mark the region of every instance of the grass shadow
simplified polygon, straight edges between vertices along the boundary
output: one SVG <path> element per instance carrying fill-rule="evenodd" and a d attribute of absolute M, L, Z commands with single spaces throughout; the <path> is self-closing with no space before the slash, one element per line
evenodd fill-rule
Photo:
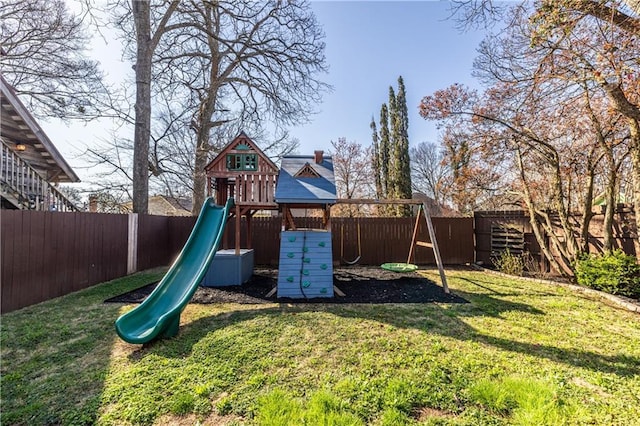
<path fill-rule="evenodd" d="M 105 297 L 119 291 L 130 290 L 157 278 L 157 274 L 140 273 L 21 309 L 2 316 L 2 328 L 0 382 L 2 393 L 1 424 L 95 424 L 100 414 L 101 400 L 105 387 L 104 380 L 110 372 L 113 348 L 117 341 L 113 321 L 120 313 L 122 305 L 106 305 L 101 302 Z"/>
<path fill-rule="evenodd" d="M 631 356 L 617 355 L 605 355 L 577 348 L 567 349 L 550 345 L 530 343 L 489 335 L 481 332 L 466 323 L 463 318 L 474 316 L 498 317 L 505 312 L 517 311 L 535 315 L 544 315 L 543 311 L 526 304 L 501 300 L 487 295 L 455 291 L 462 296 L 472 300 L 471 305 L 443 305 L 439 304 L 411 305 L 376 305 L 298 304 L 292 305 L 284 304 L 256 309 L 245 309 L 222 315 L 214 315 L 202 318 L 181 327 L 180 333 L 176 338 L 142 349 L 165 357 L 182 357 L 188 355 L 196 344 L 212 332 L 259 318 L 263 324 L 277 323 L 282 316 L 321 311 L 340 317 L 369 320 L 384 323 L 398 328 L 413 329 L 465 341 L 473 341 L 503 350 L 545 359 L 555 362 L 600 372 L 611 373 L 627 377 L 640 374 L 640 358 Z"/>

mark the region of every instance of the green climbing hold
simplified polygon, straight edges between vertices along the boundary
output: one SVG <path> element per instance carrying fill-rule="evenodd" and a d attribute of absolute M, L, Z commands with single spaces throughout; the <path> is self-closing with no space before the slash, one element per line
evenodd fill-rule
<path fill-rule="evenodd" d="M 304 258 L 303 261 L 305 263 L 310 263 L 311 259 L 309 258 Z"/>
<path fill-rule="evenodd" d="M 327 264 L 323 264 L 319 267 L 323 270 L 326 270 L 328 268 Z"/>
<path fill-rule="evenodd" d="M 303 252 L 306 253 L 309 251 L 308 247 L 304 246 L 306 247 L 303 247 Z"/>
<path fill-rule="evenodd" d="M 317 244 L 321 247 L 325 247 L 326 245 L 327 244 L 323 241 L 322 241 Z"/>
<path fill-rule="evenodd" d="M 287 253 L 287 256 L 288 258 L 292 258 L 296 255 L 292 252 L 288 252 L 290 253 Z"/>
<path fill-rule="evenodd" d="M 288 276 L 286 280 L 289 282 L 293 282 L 294 281 L 294 277 L 292 276 Z"/>
<path fill-rule="evenodd" d="M 302 271 L 303 275 L 308 276 L 309 274 L 309 270 L 304 270 Z"/>
<path fill-rule="evenodd" d="M 310 287 L 311 283 L 310 281 L 303 281 L 302 285 L 305 289 L 306 288 Z"/>
<path fill-rule="evenodd" d="M 326 294 L 327 292 L 327 288 L 324 288 L 324 287 L 320 289 L 320 293 L 322 294 Z"/>
<path fill-rule="evenodd" d="M 296 237 L 294 236 L 289 236 L 288 238 L 289 242 L 294 242 L 296 241 Z"/>

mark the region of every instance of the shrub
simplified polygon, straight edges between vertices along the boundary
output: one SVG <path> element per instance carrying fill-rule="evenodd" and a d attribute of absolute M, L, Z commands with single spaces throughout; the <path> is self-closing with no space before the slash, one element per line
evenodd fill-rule
<path fill-rule="evenodd" d="M 587 255 L 576 261 L 575 274 L 578 284 L 582 285 L 616 295 L 620 295 L 635 298 L 640 298 L 640 266 L 636 261 L 635 257 L 626 254 L 621 250 L 616 250 L 611 253 L 600 255 Z"/>
<path fill-rule="evenodd" d="M 524 261 L 522 257 L 517 255 L 513 254 L 508 249 L 500 253 L 492 259 L 492 261 L 496 269 L 501 272 L 506 274 L 518 276 L 522 276 L 524 271 Z"/>
<path fill-rule="evenodd" d="M 524 263 L 524 269 L 528 274 L 530 276 L 543 279 L 547 278 L 547 272 L 543 268 L 538 259 L 529 252 L 525 251 L 522 255 L 523 265 Z"/>

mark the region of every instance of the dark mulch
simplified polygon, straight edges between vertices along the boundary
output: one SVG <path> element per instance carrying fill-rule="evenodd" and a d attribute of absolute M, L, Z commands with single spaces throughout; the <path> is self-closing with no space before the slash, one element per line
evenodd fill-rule
<path fill-rule="evenodd" d="M 199 287 L 191 301 L 198 304 L 225 303 L 255 304 L 281 302 L 292 303 L 367 303 L 371 304 L 392 303 L 429 303 L 433 302 L 452 303 L 468 303 L 466 300 L 454 294 L 446 294 L 441 286 L 415 273 L 399 273 L 383 270 L 379 268 L 352 267 L 334 269 L 334 285 L 347 295 L 343 297 L 304 299 L 277 298 L 275 294 L 267 299 L 266 295 L 277 285 L 277 270 L 256 268 L 248 282 L 240 286 L 208 287 Z M 130 292 L 109 299 L 104 302 L 127 303 L 141 303 L 153 290 L 158 283 L 153 283 Z"/>

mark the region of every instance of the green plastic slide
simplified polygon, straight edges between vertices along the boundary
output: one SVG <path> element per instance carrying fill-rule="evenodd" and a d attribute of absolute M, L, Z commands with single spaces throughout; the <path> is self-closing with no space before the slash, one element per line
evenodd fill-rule
<path fill-rule="evenodd" d="M 189 302 L 207 271 L 218 249 L 230 210 L 233 206 L 233 198 L 229 199 L 224 207 L 215 205 L 212 198 L 208 198 L 205 202 L 191 234 L 181 252 L 159 284 L 149 296 L 138 306 L 132 310 L 120 316 L 115 323 L 117 333 L 124 341 L 135 344 L 143 344 L 158 338 L 175 336 L 178 332 L 181 313 Z"/>

